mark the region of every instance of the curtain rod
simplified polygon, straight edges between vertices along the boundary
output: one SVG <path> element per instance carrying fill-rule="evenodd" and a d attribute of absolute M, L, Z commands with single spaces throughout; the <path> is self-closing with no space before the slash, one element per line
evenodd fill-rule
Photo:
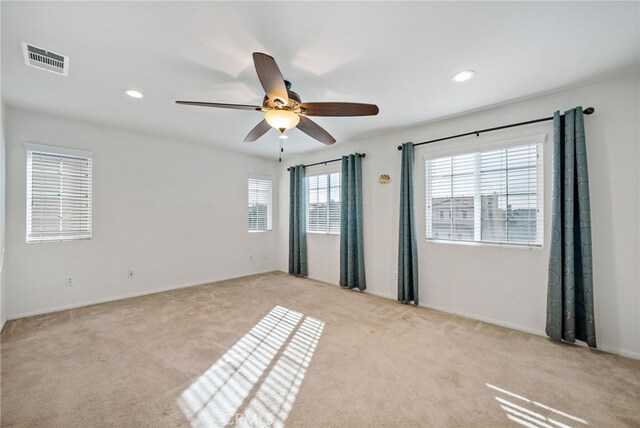
<path fill-rule="evenodd" d="M 333 159 L 325 161 L 315 163 L 304 165 L 302 166 L 307 167 L 308 167 L 320 165 L 335 162 L 340 161 L 343 159 L 341 158 L 336 158 L 338 159 Z M 362 153 L 361 155 L 364 159 L 366 157 L 366 153 Z M 287 168 L 287 171 L 290 171 L 290 168 Z"/>
<path fill-rule="evenodd" d="M 423 142 L 414 144 L 414 146 L 418 146 L 431 143 L 462 137 L 472 135 L 478 136 L 482 133 L 520 126 L 532 124 L 547 121 L 553 120 L 553 116 L 544 118 L 523 122 L 517 123 L 491 128 L 455 135 Z M 592 107 L 589 107 L 584 110 L 584 114 L 588 115 L 592 114 L 596 110 Z M 403 150 L 401 145 L 396 148 L 399 150 Z"/>

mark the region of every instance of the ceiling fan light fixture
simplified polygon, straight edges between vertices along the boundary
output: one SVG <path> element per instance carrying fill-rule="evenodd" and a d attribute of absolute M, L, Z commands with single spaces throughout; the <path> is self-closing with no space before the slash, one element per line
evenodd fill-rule
<path fill-rule="evenodd" d="M 283 132 L 289 129 L 296 127 L 300 121 L 300 117 L 295 113 L 291 111 L 287 110 L 275 109 L 276 110 L 271 110 L 265 113 L 265 119 L 270 126 Z"/>

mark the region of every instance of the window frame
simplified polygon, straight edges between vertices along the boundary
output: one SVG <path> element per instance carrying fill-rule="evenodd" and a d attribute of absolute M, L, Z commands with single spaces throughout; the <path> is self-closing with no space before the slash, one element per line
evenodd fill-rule
<path fill-rule="evenodd" d="M 305 176 L 305 204 L 306 226 L 306 234 L 332 236 L 340 236 L 341 232 L 341 212 L 342 200 L 341 196 L 342 170 L 333 168 L 326 170 L 318 171 Z M 327 186 L 325 187 L 327 192 L 327 200 L 326 231 L 310 230 L 310 193 L 309 180 L 313 177 L 319 177 L 321 176 L 327 176 Z M 330 213 L 331 214 L 329 203 L 332 188 L 337 188 L 340 195 L 339 207 L 338 212 L 339 220 L 337 223 L 337 231 L 331 231 Z M 335 186 L 331 186 L 331 181 L 330 177 L 334 174 L 339 174 L 339 185 Z M 315 189 L 323 189 L 319 187 Z"/>
<path fill-rule="evenodd" d="M 80 241 L 85 241 L 93 239 L 93 171 L 94 165 L 93 152 L 91 151 L 28 142 L 24 144 L 25 152 L 25 242 L 29 244 L 38 243 L 54 243 Z M 29 165 L 31 153 L 36 153 L 53 156 L 83 159 L 87 160 L 89 165 L 88 172 L 88 235 L 63 237 L 65 236 L 58 236 L 50 238 L 38 238 L 30 237 L 30 218 L 33 195 L 33 190 L 29 188 L 29 184 L 33 182 L 29 172 L 33 172 Z"/>
<path fill-rule="evenodd" d="M 426 153 L 423 158 L 424 162 L 425 196 L 424 206 L 425 210 L 425 239 L 427 243 L 446 244 L 476 246 L 510 247 L 524 249 L 543 249 L 545 245 L 545 212 L 544 207 L 545 203 L 544 144 L 546 140 L 546 134 L 542 134 L 506 140 L 494 141 L 467 146 L 461 146 L 452 149 L 436 150 Z M 481 172 L 478 162 L 482 153 L 494 150 L 528 145 L 537 145 L 537 158 L 535 167 L 537 176 L 535 197 L 537 205 L 536 226 L 536 238 L 539 242 L 526 242 L 482 240 L 482 227 L 481 202 L 482 196 L 480 188 L 481 184 L 480 178 Z M 463 240 L 436 238 L 429 237 L 430 226 L 429 221 L 433 221 L 433 215 L 428 212 L 430 203 L 429 198 L 430 194 L 429 171 L 428 162 L 433 159 L 471 154 L 475 155 L 474 176 L 474 236 L 473 240 Z"/>
<path fill-rule="evenodd" d="M 274 181 L 273 177 L 266 176 L 253 174 L 249 174 L 247 178 L 247 202 L 249 202 L 250 194 L 249 188 L 250 180 L 258 180 L 265 181 L 269 182 L 268 208 L 267 211 L 267 227 L 264 229 L 249 229 L 250 215 L 250 207 L 248 204 L 247 211 L 247 231 L 250 233 L 260 233 L 269 232 L 273 231 L 273 195 Z"/>

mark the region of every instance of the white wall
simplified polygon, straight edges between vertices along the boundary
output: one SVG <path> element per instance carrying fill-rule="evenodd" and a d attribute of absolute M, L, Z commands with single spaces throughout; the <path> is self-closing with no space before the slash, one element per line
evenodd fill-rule
<path fill-rule="evenodd" d="M 274 213 L 274 232 L 247 232 L 247 177 L 251 173 L 277 177 L 278 165 L 273 161 L 165 139 L 144 134 L 26 111 L 9 107 L 6 111 L 7 177 L 7 239 L 6 246 L 7 316 L 12 318 L 121 297 L 274 270 L 277 247 L 277 207 Z M 26 160 L 25 141 L 93 151 L 93 239 L 69 242 L 25 243 L 26 181 Z M 68 274 L 74 277 L 75 285 L 66 287 L 63 281 Z M 127 278 L 128 269 L 134 269 L 134 279 Z"/>
<path fill-rule="evenodd" d="M 0 332 L 6 322 L 6 287 L 5 274 L 6 270 L 4 267 L 5 243 L 6 230 L 5 223 L 5 203 L 6 199 L 5 192 L 6 173 L 5 150 L 5 136 L 4 138 L 5 129 L 4 104 L 0 101 Z"/>
<path fill-rule="evenodd" d="M 420 270 L 420 299 L 421 305 L 542 335 L 544 335 L 549 231 L 550 172 L 552 122 L 537 124 L 451 141 L 416 147 L 416 183 Z M 418 142 L 464 132 L 549 116 L 556 110 L 563 111 L 578 105 L 595 107 L 596 113 L 586 118 L 586 127 L 590 181 L 593 237 L 596 325 L 599 349 L 640 359 L 640 294 L 639 201 L 640 189 L 639 74 L 613 80 L 497 107 L 347 144 L 336 144 L 333 148 L 286 160 L 281 170 L 280 191 L 280 270 L 287 271 L 288 225 L 288 174 L 285 167 L 295 164 L 317 162 L 353 152 L 366 152 L 367 156 L 363 163 L 363 180 L 367 292 L 393 298 L 397 295 L 393 274 L 397 269 L 397 249 L 400 155 L 395 146 L 407 141 Z M 545 246 L 540 249 L 434 243 L 425 241 L 425 212 L 424 153 L 456 147 L 539 134 L 547 134 L 545 161 Z M 339 236 L 308 236 L 309 277 L 337 284 L 339 279 Z M 376 184 L 379 174 L 389 174 L 393 181 L 387 185 Z M 356 120 L 358 119 L 321 119 L 317 121 L 329 129 L 332 120 Z M 308 174 L 317 171 L 310 167 Z"/>
<path fill-rule="evenodd" d="M 6 169 L 5 158 L 5 133 L 4 104 L 0 99 L 0 332 L 4 326 L 6 319 L 6 287 L 4 263 L 5 245 L 5 205 L 6 200 L 5 193 Z M 0 82 L 0 94 L 2 91 Z M 0 9 L 1 16 L 1 8 Z"/>

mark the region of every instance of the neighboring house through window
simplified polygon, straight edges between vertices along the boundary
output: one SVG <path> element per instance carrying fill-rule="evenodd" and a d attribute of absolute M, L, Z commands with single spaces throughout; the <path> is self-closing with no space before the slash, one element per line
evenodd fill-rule
<path fill-rule="evenodd" d="M 543 188 L 542 149 L 543 136 L 507 143 L 482 150 L 446 156 L 431 157 L 426 160 L 426 201 L 427 239 L 438 240 L 517 244 L 541 247 L 543 238 L 542 192 Z"/>

